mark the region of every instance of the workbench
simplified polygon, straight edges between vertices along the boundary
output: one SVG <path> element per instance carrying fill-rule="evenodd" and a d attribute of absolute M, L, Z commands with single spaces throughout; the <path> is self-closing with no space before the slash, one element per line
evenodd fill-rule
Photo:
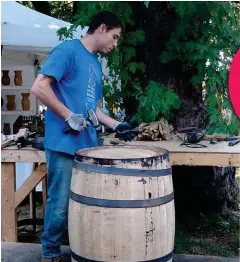
<path fill-rule="evenodd" d="M 170 161 L 172 165 L 202 166 L 214 166 L 227 167 L 225 166 L 240 167 L 240 143 L 232 147 L 228 146 L 228 142 L 224 141 L 219 142 L 211 145 L 209 141 L 201 141 L 200 144 L 206 145 L 208 148 L 192 148 L 184 146 L 180 146 L 182 142 L 179 138 L 175 138 L 167 141 L 136 141 L 126 142 L 123 144 L 132 145 L 142 145 L 147 146 L 160 147 L 169 151 L 170 155 Z M 110 140 L 119 141 L 109 136 L 104 138 L 104 145 L 111 145 Z"/>
<path fill-rule="evenodd" d="M 18 206 L 24 199 L 37 185 L 41 181 L 43 181 L 43 189 L 44 203 L 46 200 L 46 175 L 46 165 L 45 152 L 34 149 L 31 147 L 26 147 L 18 150 L 15 146 L 13 146 L 2 149 L 2 167 L 1 165 L 2 176 L 2 241 L 17 242 L 17 220 L 16 209 Z M 175 139 L 168 141 L 136 141 L 128 142 L 125 144 L 134 145 L 139 145 L 159 147 L 163 148 L 169 151 L 170 155 L 170 161 L 172 165 L 203 166 L 219 166 L 223 167 L 227 166 L 240 167 L 240 144 L 230 147 L 228 146 L 228 142 L 220 142 L 216 144 L 210 144 L 209 141 L 203 141 L 200 143 L 207 145 L 207 148 L 191 148 L 184 146 L 180 146 L 181 142 L 179 139 Z M 20 188 L 16 192 L 15 185 L 15 162 L 25 162 L 36 163 L 36 167 Z M 110 145 L 110 140 L 114 139 L 110 137 L 104 137 L 103 145 Z"/>
<path fill-rule="evenodd" d="M 1 168 L 1 192 L 2 201 L 1 205 L 2 217 L 2 222 L 1 227 L 2 233 L 1 237 L 2 241 L 17 242 L 17 208 L 26 197 L 35 189 L 38 184 L 42 181 L 43 201 L 43 205 L 45 206 L 47 196 L 46 191 L 46 167 L 45 152 L 36 150 L 31 147 L 26 147 L 18 150 L 16 146 L 12 146 L 2 149 L 1 152 L 2 161 Z M 15 169 L 15 162 L 26 162 L 35 164 L 33 170 L 31 174 L 17 190 L 15 184 L 16 180 Z"/>

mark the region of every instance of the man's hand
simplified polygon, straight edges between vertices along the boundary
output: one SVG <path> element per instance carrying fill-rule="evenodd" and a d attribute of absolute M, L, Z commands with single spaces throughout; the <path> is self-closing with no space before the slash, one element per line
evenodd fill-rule
<path fill-rule="evenodd" d="M 127 122 L 120 122 L 120 123 L 116 125 L 113 129 L 116 133 L 116 137 L 122 140 L 127 141 L 131 141 L 135 136 L 136 135 L 131 132 L 132 128 Z"/>
<path fill-rule="evenodd" d="M 84 116 L 85 115 L 79 114 L 75 114 L 71 112 L 70 116 L 65 120 L 72 129 L 80 132 L 91 125 L 91 123 L 87 120 L 86 119 Z"/>

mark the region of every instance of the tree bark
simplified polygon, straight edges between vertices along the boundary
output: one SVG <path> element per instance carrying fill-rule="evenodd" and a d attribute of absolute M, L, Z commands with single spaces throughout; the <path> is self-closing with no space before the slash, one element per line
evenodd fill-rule
<path fill-rule="evenodd" d="M 209 121 L 208 113 L 206 108 L 202 101 L 195 102 L 194 100 L 184 99 L 182 99 L 180 108 L 176 113 L 173 119 L 172 120 L 172 124 L 176 129 L 178 128 L 191 127 L 197 127 L 202 129 L 206 129 L 208 125 Z"/>
<path fill-rule="evenodd" d="M 173 166 L 173 179 L 175 195 L 176 216 L 179 221 L 185 222 L 198 217 L 202 214 L 206 216 L 210 216 L 218 213 L 227 219 L 235 219 L 236 210 L 239 210 L 239 188 L 235 180 L 235 168 L 231 167 L 200 167 L 178 166 Z"/>
<path fill-rule="evenodd" d="M 73 16 L 77 13 L 78 9 L 78 2 L 77 1 L 73 1 L 73 3 L 72 16 Z"/>
<path fill-rule="evenodd" d="M 51 15 L 51 10 L 50 5 L 48 1 L 31 1 L 33 6 L 35 10 L 46 15 L 52 16 Z"/>

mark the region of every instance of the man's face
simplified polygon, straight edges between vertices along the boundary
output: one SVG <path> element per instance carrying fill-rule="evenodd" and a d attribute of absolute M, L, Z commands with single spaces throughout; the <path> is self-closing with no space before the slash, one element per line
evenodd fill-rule
<path fill-rule="evenodd" d="M 121 34 L 121 28 L 114 28 L 108 31 L 107 32 L 106 27 L 103 27 L 102 30 L 99 35 L 98 50 L 99 51 L 106 54 L 107 53 L 111 52 L 113 49 L 117 47 L 118 40 Z"/>

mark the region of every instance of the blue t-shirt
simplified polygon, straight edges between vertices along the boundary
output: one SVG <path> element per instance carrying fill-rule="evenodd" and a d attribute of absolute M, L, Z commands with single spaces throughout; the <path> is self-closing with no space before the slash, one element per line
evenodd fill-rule
<path fill-rule="evenodd" d="M 93 109 L 96 112 L 98 102 L 102 97 L 101 74 L 101 66 L 97 58 L 84 47 L 80 40 L 75 39 L 73 40 L 65 41 L 51 51 L 40 72 L 42 74 L 53 77 L 57 80 L 52 85 L 52 90 L 61 102 L 74 113 L 79 114 L 84 114 L 87 118 L 89 109 Z M 45 139 L 44 144 L 45 148 L 59 152 L 63 152 L 74 155 L 77 150 L 84 148 L 98 146 L 98 141 L 95 128 L 92 125 L 81 132 L 64 134 L 63 129 L 69 126 L 66 121 L 61 117 L 48 108 L 45 117 Z"/>

